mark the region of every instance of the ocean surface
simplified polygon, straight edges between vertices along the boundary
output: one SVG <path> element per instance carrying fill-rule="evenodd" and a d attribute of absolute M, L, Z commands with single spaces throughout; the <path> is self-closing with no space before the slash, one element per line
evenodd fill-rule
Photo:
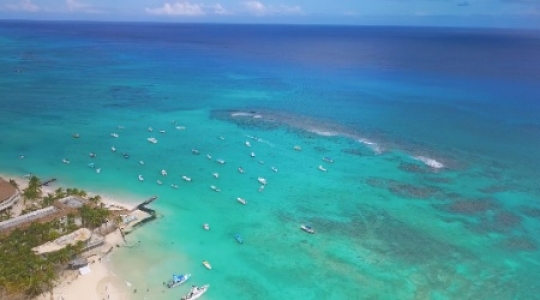
<path fill-rule="evenodd" d="M 155 194 L 160 197 L 152 206 L 160 217 L 128 235 L 129 246 L 115 249 L 111 259 L 116 275 L 138 290 L 131 299 L 176 299 L 188 292 L 190 284 L 211 284 L 203 299 L 328 299 L 539 299 L 540 284 L 540 32 L 511 30 L 373 27 L 42 22 L 0 21 L 0 172 L 22 175 L 32 172 L 43 179 L 55 177 L 60 185 L 80 187 L 137 203 Z M 168 291 L 161 284 L 174 274 L 193 273 L 187 284 Z M 313 236 L 299 229 L 301 224 L 310 224 L 316 232 Z M 212 271 L 201 266 L 203 259 L 212 263 Z M 235 233 L 242 235 L 243 245 L 234 241 Z M 239 204 L 237 197 L 246 198 L 247 205 Z M 203 230 L 202 223 L 210 223 L 210 231 Z M 268 181 L 262 190 L 259 176 Z M 159 141 L 155 144 L 146 141 L 151 136 Z"/>

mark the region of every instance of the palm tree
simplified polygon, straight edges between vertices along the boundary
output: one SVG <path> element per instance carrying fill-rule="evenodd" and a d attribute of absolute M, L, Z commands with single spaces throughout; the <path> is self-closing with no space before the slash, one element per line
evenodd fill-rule
<path fill-rule="evenodd" d="M 62 187 L 60 187 L 55 190 L 55 198 L 58 199 L 64 198 L 66 196 L 66 192 L 64 191 Z"/>
<path fill-rule="evenodd" d="M 32 176 L 29 181 L 29 188 L 30 186 L 33 190 L 40 191 L 41 189 L 41 183 L 38 177 L 36 176 Z"/>
<path fill-rule="evenodd" d="M 100 195 L 96 195 L 94 196 L 89 198 L 90 201 L 96 204 L 101 203 L 101 199 L 102 199 Z"/>
<path fill-rule="evenodd" d="M 35 200 L 41 197 L 41 193 L 42 193 L 40 180 L 35 176 L 32 176 L 28 184 L 27 188 L 23 190 L 24 205 L 25 203 L 26 205 L 26 200 Z"/>
<path fill-rule="evenodd" d="M 44 197 L 43 196 L 42 203 L 42 208 L 44 208 L 53 204 L 55 200 L 55 198 L 53 194 L 49 193 Z"/>
<path fill-rule="evenodd" d="M 12 210 L 8 209 L 4 211 L 2 215 L 3 219 L 8 220 L 12 218 L 13 217 L 13 213 Z"/>
<path fill-rule="evenodd" d="M 78 196 L 81 196 L 79 197 L 85 198 L 87 196 L 87 192 L 83 190 L 79 190 L 78 192 Z"/>

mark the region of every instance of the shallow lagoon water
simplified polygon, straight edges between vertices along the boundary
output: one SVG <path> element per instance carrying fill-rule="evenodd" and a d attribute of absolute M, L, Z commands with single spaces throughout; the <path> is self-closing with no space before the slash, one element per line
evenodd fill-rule
<path fill-rule="evenodd" d="M 517 34 L 438 29 L 402 29 L 258 27 L 194 25 L 78 24 L 3 22 L 0 85 L 0 166 L 4 172 L 22 175 L 31 172 L 43 178 L 58 177 L 59 184 L 79 187 L 138 202 L 156 194 L 160 197 L 152 206 L 160 216 L 128 236 L 129 246 L 116 249 L 112 259 L 116 274 L 139 290 L 132 299 L 177 299 L 193 284 L 211 284 L 205 299 L 531 299 L 538 295 L 540 190 L 538 183 L 539 148 L 538 89 L 533 83 L 539 71 L 528 66 L 539 59 L 523 49 L 511 48 L 516 57 L 501 57 L 498 51 L 470 71 L 466 52 L 489 48 L 501 38 L 531 42 L 530 37 Z M 193 273 L 188 285 L 163 291 L 162 282 L 181 272 Z M 454 36 L 476 37 L 486 35 L 485 44 L 464 45 Z M 317 232 L 312 236 L 299 229 L 301 223 L 311 224 Z M 464 51 L 457 64 L 444 61 L 458 50 Z M 433 51 L 445 36 L 449 44 L 445 52 Z M 422 51 L 442 59 L 419 61 Z M 269 182 L 261 193 L 258 177 L 265 177 Z M 201 260 L 209 260 L 214 268 L 206 271 Z M 517 76 L 513 70 L 522 68 L 529 76 Z M 245 241 L 240 246 L 233 237 L 240 233 Z M 235 201 L 238 196 L 247 199 L 247 206 Z M 102 169 L 100 174 L 88 166 L 89 162 Z M 210 223 L 211 230 L 203 231 L 202 223 Z M 158 144 L 148 143 L 148 137 L 156 137 Z M 333 163 L 323 162 L 324 155 L 333 158 Z M 527 65 L 518 58 L 529 54 Z M 182 181 L 183 174 L 192 178 L 193 182 Z M 317 170 L 322 164 L 328 172 Z"/>

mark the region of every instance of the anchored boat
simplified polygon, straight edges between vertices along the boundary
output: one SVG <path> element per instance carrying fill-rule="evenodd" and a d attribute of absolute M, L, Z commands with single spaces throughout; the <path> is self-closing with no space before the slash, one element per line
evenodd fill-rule
<path fill-rule="evenodd" d="M 235 234 L 234 238 L 235 238 L 238 243 L 241 244 L 243 243 L 243 239 L 242 238 L 239 234 Z"/>
<path fill-rule="evenodd" d="M 191 274 L 187 273 L 189 274 L 179 275 L 174 275 L 173 273 L 172 279 L 165 283 L 164 281 L 164 284 L 169 288 L 173 288 L 182 284 L 186 282 L 191 276 Z"/>
<path fill-rule="evenodd" d="M 200 297 L 208 290 L 209 286 L 208 284 L 205 285 L 201 287 L 198 287 L 194 285 L 192 287 L 190 292 L 183 297 L 182 296 L 181 300 L 192 300 L 197 299 Z"/>
<path fill-rule="evenodd" d="M 312 227 L 308 225 L 303 224 L 299 227 L 306 232 L 311 233 L 309 234 L 314 234 L 315 232 L 315 231 Z"/>
<path fill-rule="evenodd" d="M 211 264 L 207 261 L 205 259 L 202 263 L 207 269 L 211 270 L 212 268 Z"/>

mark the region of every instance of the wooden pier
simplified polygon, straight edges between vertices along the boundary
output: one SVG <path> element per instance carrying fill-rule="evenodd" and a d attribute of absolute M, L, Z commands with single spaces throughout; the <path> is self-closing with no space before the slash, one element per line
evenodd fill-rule
<path fill-rule="evenodd" d="M 42 182 L 40 186 L 47 186 L 51 183 L 56 181 L 58 179 L 54 178 L 50 178 L 52 179 L 47 180 L 43 182 Z"/>

